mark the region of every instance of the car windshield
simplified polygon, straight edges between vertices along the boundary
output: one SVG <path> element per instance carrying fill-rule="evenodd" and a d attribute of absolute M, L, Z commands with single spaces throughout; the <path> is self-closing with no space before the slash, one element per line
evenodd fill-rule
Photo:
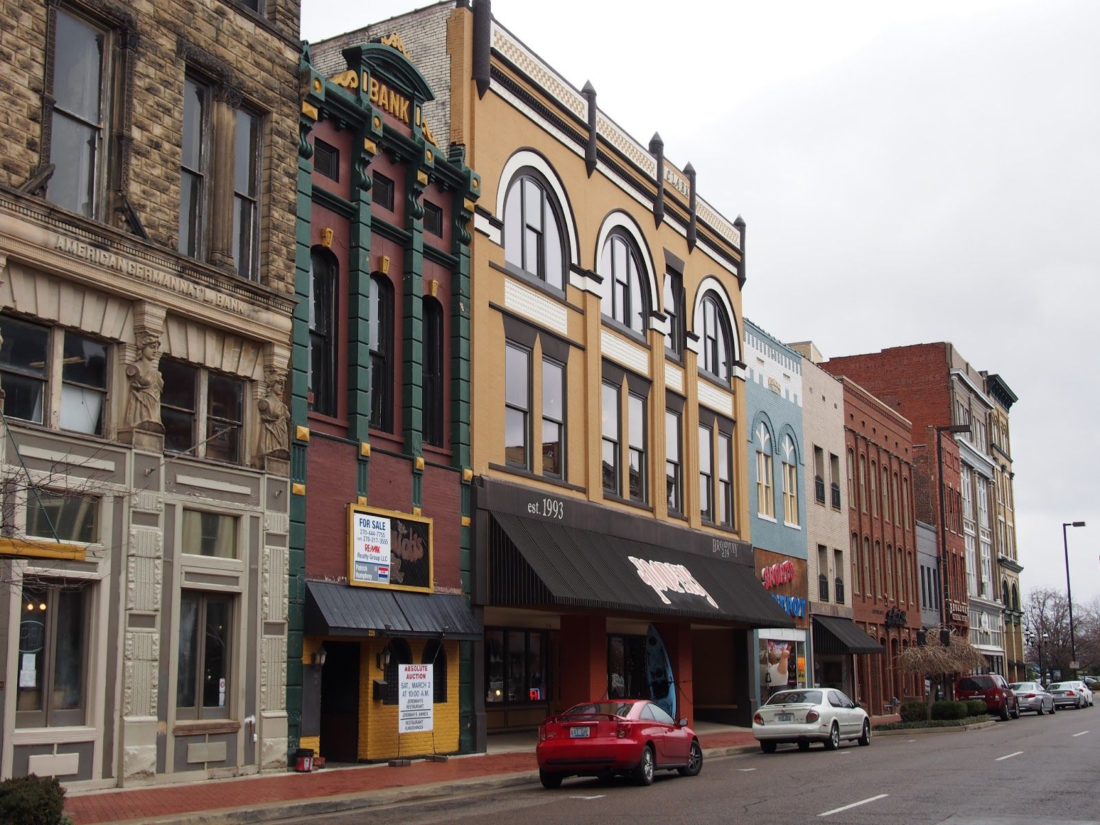
<path fill-rule="evenodd" d="M 805 704 L 821 704 L 822 700 L 822 695 L 821 691 L 815 690 L 805 690 L 803 691 L 795 690 L 776 693 L 767 700 L 766 705 Z"/>
<path fill-rule="evenodd" d="M 564 716 L 583 716 L 597 714 L 610 714 L 615 716 L 628 717 L 633 707 L 633 703 L 607 702 L 598 702 L 579 705 L 565 711 Z"/>

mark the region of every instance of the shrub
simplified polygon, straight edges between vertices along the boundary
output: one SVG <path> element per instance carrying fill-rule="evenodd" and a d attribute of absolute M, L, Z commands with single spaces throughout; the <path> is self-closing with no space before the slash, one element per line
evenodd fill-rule
<path fill-rule="evenodd" d="M 6 825 L 65 825 L 71 821 L 63 814 L 65 790 L 56 778 L 42 778 L 32 775 L 0 782 L 0 821 Z"/>
<path fill-rule="evenodd" d="M 987 707 L 984 700 L 979 700 L 971 699 L 966 702 L 968 710 L 967 716 L 979 716 L 987 714 Z"/>
<path fill-rule="evenodd" d="M 955 720 L 967 718 L 968 713 L 967 703 L 956 701 L 943 700 L 932 703 L 932 720 Z"/>
<path fill-rule="evenodd" d="M 899 713 L 902 722 L 922 722 L 927 720 L 927 708 L 925 702 L 921 701 L 910 701 L 902 704 Z"/>

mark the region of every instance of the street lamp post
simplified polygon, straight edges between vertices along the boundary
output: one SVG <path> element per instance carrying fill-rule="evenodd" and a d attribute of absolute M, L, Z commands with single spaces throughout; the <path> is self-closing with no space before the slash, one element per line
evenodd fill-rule
<path fill-rule="evenodd" d="M 1074 679 L 1077 675 L 1078 665 L 1075 648 L 1075 633 L 1073 615 L 1072 601 L 1068 555 L 1068 548 L 1067 527 L 1086 527 L 1085 521 L 1075 521 L 1062 524 L 1067 584 L 1067 597 L 1069 613 L 1069 619 L 1071 639 L 1071 658 L 1070 667 L 1073 672 Z"/>
<path fill-rule="evenodd" d="M 948 557 L 946 531 L 947 533 L 946 516 L 945 487 L 943 476 L 943 464 L 942 433 L 961 434 L 970 432 L 970 427 L 967 423 L 957 425 L 934 425 L 937 450 L 937 473 L 936 482 L 939 486 L 938 494 L 939 502 L 939 562 L 941 579 L 940 600 L 941 627 L 945 629 L 941 633 L 941 644 L 947 632 L 949 622 L 949 586 L 947 566 Z M 943 674 L 944 699 L 948 698 L 947 685 L 947 674 Z"/>

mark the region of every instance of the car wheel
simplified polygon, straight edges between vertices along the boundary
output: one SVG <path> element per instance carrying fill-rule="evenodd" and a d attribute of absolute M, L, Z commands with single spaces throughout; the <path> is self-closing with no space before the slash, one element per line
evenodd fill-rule
<path fill-rule="evenodd" d="M 840 744 L 840 734 L 838 725 L 835 721 L 830 730 L 829 738 L 825 741 L 825 748 L 828 750 L 836 750 Z"/>
<path fill-rule="evenodd" d="M 1010 715 L 1007 703 L 1003 704 L 999 714 L 999 718 L 1003 721 L 1006 721 L 1010 719 Z"/>
<path fill-rule="evenodd" d="M 1041 701 L 1036 713 L 1040 716 L 1044 714 L 1044 707 Z"/>
<path fill-rule="evenodd" d="M 798 749 L 801 751 L 808 751 L 810 747 L 810 743 L 807 741 L 799 741 L 797 744 Z"/>
<path fill-rule="evenodd" d="M 862 734 L 857 743 L 862 746 L 869 746 L 871 743 L 871 728 L 869 720 L 864 719 Z"/>
<path fill-rule="evenodd" d="M 697 740 L 693 740 L 690 748 L 688 765 L 677 770 L 683 776 L 695 776 L 699 774 L 701 770 L 703 761 L 703 756 L 700 745 Z"/>
<path fill-rule="evenodd" d="M 539 774 L 541 784 L 546 789 L 557 789 L 561 787 L 563 780 L 563 775 L 556 773 L 548 772 L 540 769 Z"/>
<path fill-rule="evenodd" d="M 638 784 L 644 786 L 648 786 L 652 784 L 654 776 L 654 754 L 652 746 L 647 744 L 644 748 L 639 762 L 633 773 L 633 777 Z"/>
<path fill-rule="evenodd" d="M 1019 719 L 1021 715 L 1020 709 L 1018 703 L 1014 707 L 1012 714 L 1012 718 Z"/>
<path fill-rule="evenodd" d="M 1052 702 L 1052 706 L 1050 711 L 1051 715 L 1055 714 L 1057 710 L 1057 708 L 1056 704 Z"/>
<path fill-rule="evenodd" d="M 777 746 L 777 742 L 765 741 L 761 741 L 760 744 L 762 751 L 767 754 L 771 754 L 776 752 Z"/>

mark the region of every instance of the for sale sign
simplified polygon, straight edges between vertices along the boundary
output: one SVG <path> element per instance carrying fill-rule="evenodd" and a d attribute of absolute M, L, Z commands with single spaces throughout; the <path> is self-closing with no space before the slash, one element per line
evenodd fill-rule
<path fill-rule="evenodd" d="M 425 732 L 433 730 L 433 679 L 432 664 L 399 665 L 399 733 Z"/>
<path fill-rule="evenodd" d="M 390 580 L 391 542 L 391 528 L 390 519 L 374 514 L 354 511 L 351 515 L 351 540 L 352 548 L 351 581 L 355 582 L 388 584 Z"/>

